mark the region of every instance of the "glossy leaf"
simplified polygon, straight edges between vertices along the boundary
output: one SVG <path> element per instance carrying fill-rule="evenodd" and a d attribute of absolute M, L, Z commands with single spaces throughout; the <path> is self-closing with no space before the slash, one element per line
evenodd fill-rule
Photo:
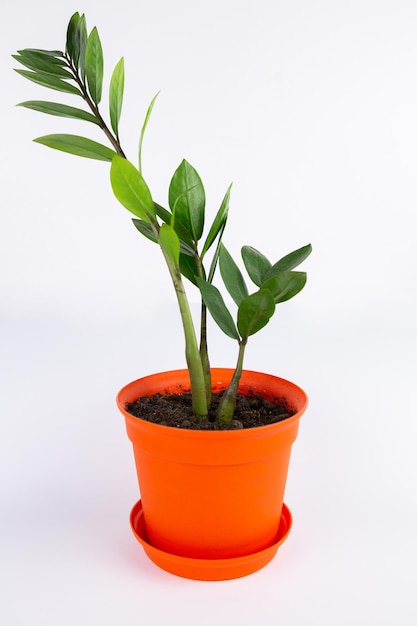
<path fill-rule="evenodd" d="M 246 297 L 239 306 L 238 313 L 238 319 L 237 323 L 240 334 L 244 338 L 254 334 L 264 327 L 272 316 L 275 310 L 275 304 L 271 293 L 266 289 L 260 289 L 259 291 Z"/>
<path fill-rule="evenodd" d="M 181 252 L 186 255 L 191 257 L 195 257 L 195 253 L 193 249 L 185 242 L 179 238 L 180 240 Z M 176 229 L 175 230 L 177 233 L 178 236 L 178 233 Z"/>
<path fill-rule="evenodd" d="M 125 208 L 138 217 L 146 222 L 150 222 L 151 217 L 156 217 L 154 203 L 149 189 L 142 176 L 132 163 L 118 155 L 113 158 L 110 173 L 111 183 L 114 194 L 119 201 Z"/>
<path fill-rule="evenodd" d="M 112 129 L 117 137 L 119 136 L 118 130 L 121 113 L 124 89 L 124 80 L 125 76 L 124 71 L 124 61 L 123 56 L 116 65 L 113 72 L 110 83 L 109 98 L 110 117 Z"/>
<path fill-rule="evenodd" d="M 103 70 L 103 52 L 98 32 L 95 26 L 88 37 L 85 52 L 85 73 L 89 92 L 92 99 L 97 106 L 101 100 L 102 94 Z"/>
<path fill-rule="evenodd" d="M 85 15 L 83 14 L 80 18 L 78 25 L 79 49 L 79 64 L 78 64 L 82 81 L 85 82 L 85 61 L 87 40 L 88 38 L 87 28 Z"/>
<path fill-rule="evenodd" d="M 80 14 L 77 12 L 72 15 L 68 24 L 67 31 L 66 46 L 66 50 L 68 54 L 72 60 L 77 69 L 79 65 L 80 49 L 79 24 L 81 18 Z"/>
<path fill-rule="evenodd" d="M 171 222 L 172 214 L 166 209 L 160 205 L 158 203 L 154 202 L 156 214 L 162 219 L 164 223 L 166 223 L 170 224 Z"/>
<path fill-rule="evenodd" d="M 211 283 L 214 277 L 215 272 L 217 267 L 222 241 L 223 233 L 225 229 L 227 220 L 225 220 L 219 233 L 216 248 L 214 252 L 210 266 L 209 272 L 207 280 Z"/>
<path fill-rule="evenodd" d="M 24 77 L 42 86 L 50 88 L 59 91 L 74 94 L 81 95 L 80 90 L 76 86 L 61 79 L 57 77 L 53 76 L 49 74 L 38 72 L 34 72 L 27 70 L 14 69 L 15 71 Z"/>
<path fill-rule="evenodd" d="M 20 54 L 12 55 L 13 58 L 23 65 L 31 70 L 48 74 L 65 79 L 72 78 L 72 74 L 61 65 L 54 62 L 54 57 L 45 55 L 42 57 L 38 55 L 28 54 Z"/>
<path fill-rule="evenodd" d="M 139 232 L 147 238 L 154 243 L 158 243 L 154 232 L 150 223 L 139 219 L 133 218 L 132 221 L 135 226 Z"/>
<path fill-rule="evenodd" d="M 28 101 L 17 104 L 20 106 L 40 112 L 56 116 L 78 119 L 97 124 L 99 123 L 96 117 L 87 111 L 62 104 L 44 101 Z"/>
<path fill-rule="evenodd" d="M 309 256 L 312 251 L 311 243 L 296 250 L 285 256 L 272 266 L 266 277 L 268 278 L 279 272 L 292 270 L 299 265 Z"/>
<path fill-rule="evenodd" d="M 248 296 L 248 290 L 243 277 L 237 265 L 223 244 L 220 246 L 219 259 L 219 266 L 221 275 L 226 288 L 231 297 L 238 306 L 241 304 L 242 300 Z"/>
<path fill-rule="evenodd" d="M 142 149 L 145 132 L 152 112 L 154 105 L 159 94 L 159 91 L 154 97 L 151 102 L 148 108 L 143 125 L 141 130 L 139 142 L 138 158 L 139 166 L 139 171 L 143 172 L 142 171 Z"/>
<path fill-rule="evenodd" d="M 166 224 L 162 224 L 159 231 L 159 241 L 162 249 L 165 255 L 169 262 L 177 266 L 179 265 L 180 247 L 180 243 L 177 235 L 174 229 L 170 225 Z"/>
<path fill-rule="evenodd" d="M 220 207 L 214 219 L 203 247 L 201 254 L 201 258 L 205 258 L 204 257 L 206 253 L 214 242 L 221 231 L 223 231 L 228 216 L 230 196 L 231 193 L 232 183 L 228 188 L 222 202 Z"/>
<path fill-rule="evenodd" d="M 104 161 L 111 161 L 116 154 L 115 152 L 106 146 L 86 138 L 68 134 L 53 134 L 41 137 L 33 140 L 36 142 L 51 148 L 78 156 Z"/>
<path fill-rule="evenodd" d="M 182 253 L 180 256 L 180 260 L 179 264 L 181 273 L 184 276 L 193 284 L 197 286 L 196 280 L 198 276 L 198 270 L 196 262 L 194 257 L 187 254 Z"/>
<path fill-rule="evenodd" d="M 249 246 L 244 246 L 241 251 L 243 261 L 248 274 L 256 286 L 260 287 L 272 266 L 268 259 L 264 255 L 254 248 Z"/>
<path fill-rule="evenodd" d="M 270 292 L 274 299 L 275 303 L 283 302 L 289 300 L 300 292 L 306 284 L 307 276 L 305 272 L 284 271 L 277 274 L 266 281 L 264 283 L 262 287 Z"/>
<path fill-rule="evenodd" d="M 225 304 L 222 296 L 217 288 L 204 280 L 200 278 L 196 278 L 196 281 L 201 293 L 203 300 L 214 320 L 224 333 L 233 339 L 239 340 L 240 337 L 235 324 L 231 315 Z"/>
<path fill-rule="evenodd" d="M 200 177 L 195 169 L 184 159 L 175 172 L 170 184 L 169 191 L 169 204 L 172 212 L 175 217 L 190 234 L 195 242 L 199 240 L 202 234 L 204 226 L 205 198 L 205 191 Z"/>
<path fill-rule="evenodd" d="M 58 64 L 62 65 L 66 65 L 66 62 L 63 56 L 63 51 L 52 50 L 54 51 L 32 48 L 25 48 L 27 49 L 18 50 L 17 53 L 23 56 L 31 56 L 39 58 L 46 60 L 46 56 L 49 62 Z"/>

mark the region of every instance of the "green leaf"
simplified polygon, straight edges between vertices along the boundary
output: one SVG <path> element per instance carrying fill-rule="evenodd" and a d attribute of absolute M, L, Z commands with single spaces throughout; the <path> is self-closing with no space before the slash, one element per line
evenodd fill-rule
<path fill-rule="evenodd" d="M 262 285 L 268 272 L 271 268 L 271 264 L 267 258 L 257 250 L 255 248 L 248 246 L 244 246 L 241 251 L 243 262 L 244 260 L 245 267 L 252 281 L 259 287 Z"/>
<path fill-rule="evenodd" d="M 199 240 L 202 234 L 204 226 L 205 200 L 205 191 L 200 177 L 195 169 L 184 159 L 175 172 L 170 184 L 169 191 L 169 204 L 172 212 L 175 217 L 190 234 L 195 242 Z"/>
<path fill-rule="evenodd" d="M 222 242 L 223 233 L 226 226 L 226 221 L 225 221 L 219 234 L 219 235 L 215 251 L 213 255 L 211 263 L 207 280 L 211 283 L 214 277 L 217 266 L 221 248 Z"/>
<path fill-rule="evenodd" d="M 66 50 L 72 61 L 76 69 L 80 70 L 82 80 L 84 81 L 85 75 L 85 54 L 87 38 L 87 29 L 85 15 L 80 15 L 77 11 L 71 18 L 67 30 Z"/>
<path fill-rule="evenodd" d="M 180 239 L 181 252 L 185 255 L 191 257 L 195 258 L 195 253 L 194 251 L 187 243 Z M 178 233 L 176 229 L 174 229 L 177 234 L 178 236 Z"/>
<path fill-rule="evenodd" d="M 284 271 L 279 273 L 265 281 L 261 288 L 267 289 L 271 294 L 276 304 L 277 303 L 286 301 L 292 298 L 300 292 L 306 284 L 307 276 L 305 272 Z"/>
<path fill-rule="evenodd" d="M 22 106 L 26 108 L 56 116 L 78 119 L 88 121 L 99 125 L 99 123 L 96 117 L 87 111 L 62 104 L 44 101 L 27 101 L 18 104 L 17 106 Z"/>
<path fill-rule="evenodd" d="M 180 238 L 181 252 L 187 256 L 193 257 L 194 259 L 195 254 L 194 250 L 184 241 L 181 239 Z M 174 229 L 178 236 L 177 230 L 176 228 Z"/>
<path fill-rule="evenodd" d="M 103 145 L 89 139 L 83 137 L 67 134 L 53 134 L 41 137 L 33 140 L 36 142 L 51 148 L 78 156 L 104 161 L 111 161 L 116 154 L 113 150 Z"/>
<path fill-rule="evenodd" d="M 58 64 L 62 65 L 66 65 L 66 61 L 64 58 L 62 51 L 51 51 L 42 49 L 30 48 L 26 48 L 28 49 L 18 50 L 17 53 L 22 56 L 39 58 L 44 60 L 48 59 L 49 62 Z"/>
<path fill-rule="evenodd" d="M 68 24 L 67 31 L 66 46 L 66 50 L 68 54 L 72 60 L 76 68 L 79 68 L 80 46 L 79 27 L 79 23 L 81 18 L 79 13 L 77 12 L 72 15 Z"/>
<path fill-rule="evenodd" d="M 170 225 L 166 224 L 162 224 L 159 231 L 159 241 L 162 249 L 168 261 L 178 267 L 179 263 L 180 251 L 180 243 L 177 235 L 174 229 Z"/>
<path fill-rule="evenodd" d="M 231 192 L 232 185 L 231 183 L 227 190 L 220 207 L 215 217 L 203 247 L 201 255 L 202 260 L 213 243 L 218 235 L 223 233 L 224 227 L 228 216 L 230 196 Z"/>
<path fill-rule="evenodd" d="M 196 262 L 194 257 L 183 253 L 180 253 L 180 260 L 179 264 L 181 273 L 184 276 L 193 284 L 197 286 L 196 279 L 198 275 L 198 270 Z"/>
<path fill-rule="evenodd" d="M 147 110 L 146 116 L 141 130 L 139 142 L 139 148 L 138 155 L 139 169 L 142 173 L 142 149 L 145 132 L 152 112 L 154 105 L 159 94 L 159 91 L 153 98 Z"/>
<path fill-rule="evenodd" d="M 15 71 L 24 77 L 42 86 L 50 88 L 59 91 L 78 95 L 82 95 L 81 94 L 80 90 L 75 86 L 57 77 L 55 77 L 49 74 L 38 72 L 34 72 L 26 70 L 15 69 Z"/>
<path fill-rule="evenodd" d="M 132 221 L 135 226 L 139 232 L 154 243 L 158 243 L 154 232 L 150 223 L 143 220 L 138 220 L 140 219 L 133 218 Z"/>
<path fill-rule="evenodd" d="M 222 296 L 217 288 L 204 280 L 200 278 L 196 278 L 196 281 L 201 293 L 203 300 L 214 320 L 225 334 L 233 339 L 240 340 L 240 337 L 235 324 L 231 315 L 225 304 Z"/>
<path fill-rule="evenodd" d="M 237 323 L 240 334 L 244 338 L 254 334 L 264 327 L 272 316 L 275 310 L 275 304 L 271 293 L 266 289 L 260 289 L 259 291 L 245 298 L 240 305 L 238 311 L 238 319 Z"/>
<path fill-rule="evenodd" d="M 56 63 L 54 57 L 43 55 L 44 56 L 29 54 L 12 55 L 13 58 L 26 67 L 36 72 L 40 72 L 63 78 L 65 79 L 72 78 L 72 74 L 61 65 Z"/>
<path fill-rule="evenodd" d="M 113 158 L 110 173 L 112 189 L 116 197 L 123 206 L 135 215 L 146 222 L 151 222 L 151 217 L 156 218 L 155 208 L 150 191 L 145 181 L 139 171 L 135 168 L 133 164 L 121 156 L 118 155 Z"/>
<path fill-rule="evenodd" d="M 292 270 L 299 265 L 309 256 L 312 251 L 311 243 L 296 250 L 285 256 L 272 266 L 265 278 L 268 278 L 279 272 Z"/>
<path fill-rule="evenodd" d="M 229 253 L 223 244 L 220 245 L 219 264 L 220 272 L 226 288 L 228 292 L 238 307 L 248 295 L 248 290 L 243 277 L 238 267 Z"/>
<path fill-rule="evenodd" d="M 79 68 L 82 81 L 85 82 L 85 60 L 87 40 L 88 38 L 86 20 L 84 13 L 80 18 L 78 25 L 79 49 Z"/>
<path fill-rule="evenodd" d="M 163 222 L 170 224 L 172 218 L 172 214 L 166 209 L 157 203 L 155 201 L 155 204 L 154 202 L 156 214 L 163 220 Z"/>
<path fill-rule="evenodd" d="M 111 126 L 116 136 L 119 137 L 119 133 L 118 130 L 122 107 L 124 88 L 124 80 L 125 76 L 124 71 L 124 61 L 123 56 L 116 65 L 111 78 L 109 92 L 109 102 Z"/>
<path fill-rule="evenodd" d="M 103 52 L 98 32 L 96 27 L 94 27 L 87 40 L 85 55 L 85 71 L 89 92 L 94 103 L 98 105 L 101 100 L 102 93 L 103 71 Z"/>

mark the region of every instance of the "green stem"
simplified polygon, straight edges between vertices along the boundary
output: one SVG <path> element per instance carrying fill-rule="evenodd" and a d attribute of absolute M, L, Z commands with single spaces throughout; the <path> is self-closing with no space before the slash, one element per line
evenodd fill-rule
<path fill-rule="evenodd" d="M 236 368 L 229 384 L 223 396 L 217 411 L 216 420 L 220 422 L 229 422 L 232 420 L 236 405 L 239 383 L 242 376 L 244 355 L 247 342 L 247 337 L 243 337 L 239 342 L 239 350 Z"/>
<path fill-rule="evenodd" d="M 207 405 L 210 406 L 212 394 L 212 383 L 211 370 L 208 352 L 207 333 L 207 307 L 201 298 L 201 310 L 200 333 L 200 359 L 201 359 L 205 382 Z M 201 258 L 196 249 L 195 254 L 195 259 L 197 267 L 198 275 L 200 278 L 204 278 L 203 266 Z"/>
<path fill-rule="evenodd" d="M 170 270 L 176 294 L 181 316 L 185 339 L 186 351 L 186 359 L 190 377 L 193 409 L 195 415 L 198 420 L 207 419 L 207 406 L 205 378 L 193 322 L 191 312 L 179 270 L 174 276 Z"/>
<path fill-rule="evenodd" d="M 195 329 L 187 296 L 185 290 L 179 267 L 165 253 L 161 245 L 160 246 L 164 256 L 172 281 L 175 291 L 179 307 L 185 340 L 185 351 L 187 366 L 190 378 L 193 410 L 195 416 L 197 420 L 203 420 L 208 418 L 208 408 L 206 396 L 206 389 L 204 373 L 199 351 Z M 159 226 L 153 219 L 151 223 L 155 236 L 159 242 Z"/>
<path fill-rule="evenodd" d="M 201 315 L 200 338 L 200 348 L 199 352 L 202 365 L 205 382 L 207 405 L 210 406 L 212 394 L 212 381 L 210 364 L 208 352 L 207 337 L 207 309 L 203 301 L 201 304 Z"/>
<path fill-rule="evenodd" d="M 186 359 L 190 377 L 193 407 L 194 413 L 198 420 L 207 419 L 208 415 L 208 407 L 206 395 L 206 390 L 205 377 L 191 315 L 187 298 L 182 285 L 182 280 L 180 280 L 180 286 L 175 285 L 183 326 L 186 344 Z"/>

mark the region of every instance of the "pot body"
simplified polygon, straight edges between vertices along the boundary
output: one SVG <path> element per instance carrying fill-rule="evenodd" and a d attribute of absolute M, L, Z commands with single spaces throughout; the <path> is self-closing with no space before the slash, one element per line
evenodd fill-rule
<path fill-rule="evenodd" d="M 188 370 L 176 370 L 144 377 L 127 385 L 119 392 L 117 400 L 119 408 L 125 417 L 127 432 L 133 447 L 147 536 L 150 544 L 164 552 L 185 557 L 205 559 L 226 559 L 248 555 L 269 548 L 277 539 L 292 444 L 297 436 L 299 420 L 307 405 L 307 397 L 303 390 L 289 381 L 270 375 L 248 371 L 243 372 L 239 392 L 245 394 L 256 392 L 271 400 L 284 397 L 297 412 L 292 417 L 272 425 L 236 431 L 198 431 L 179 429 L 153 424 L 134 417 L 125 411 L 125 405 L 139 397 L 159 393 L 180 393 L 190 389 Z M 212 372 L 213 390 L 218 391 L 226 387 L 233 373 L 231 369 L 214 368 Z"/>

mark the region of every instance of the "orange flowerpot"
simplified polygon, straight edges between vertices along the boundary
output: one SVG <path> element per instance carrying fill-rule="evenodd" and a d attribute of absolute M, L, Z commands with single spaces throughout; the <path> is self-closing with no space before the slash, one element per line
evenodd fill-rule
<path fill-rule="evenodd" d="M 117 403 L 126 420 L 127 434 L 132 441 L 141 498 L 131 512 L 132 530 L 150 558 L 162 568 L 182 576 L 205 580 L 219 580 L 239 577 L 257 570 L 271 560 L 291 528 L 291 515 L 283 501 L 292 444 L 297 436 L 299 421 L 307 406 L 307 397 L 303 390 L 289 381 L 270 375 L 248 371 L 243 372 L 239 390 L 242 394 L 259 393 L 270 400 L 282 396 L 297 411 L 292 417 L 272 425 L 233 431 L 200 431 L 179 429 L 153 424 L 129 415 L 124 406 L 139 397 L 159 393 L 182 393 L 190 388 L 188 370 L 177 370 L 148 376 L 128 384 L 118 394 Z M 227 386 L 233 373 L 232 369 L 212 369 L 213 391 L 219 391 Z"/>

